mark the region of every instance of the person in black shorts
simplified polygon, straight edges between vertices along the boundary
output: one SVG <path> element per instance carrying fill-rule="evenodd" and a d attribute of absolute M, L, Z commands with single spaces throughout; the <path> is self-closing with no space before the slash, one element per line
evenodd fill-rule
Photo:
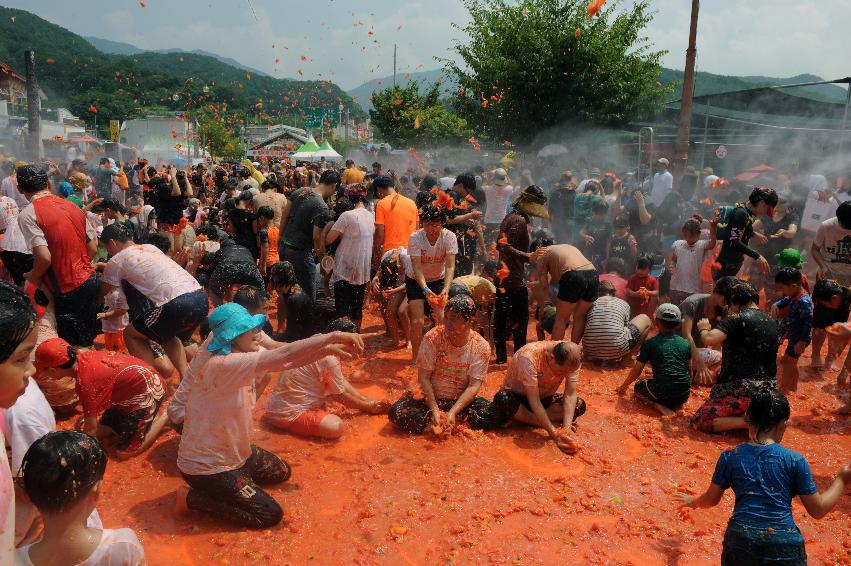
<path fill-rule="evenodd" d="M 538 262 L 538 274 L 539 288 L 548 294 L 550 285 L 558 280 L 558 289 L 556 299 L 556 319 L 552 334 L 552 340 L 562 340 L 572 315 L 572 341 L 580 344 L 584 331 L 586 314 L 598 296 L 599 286 L 599 275 L 591 262 L 575 246 L 564 244 L 546 248 Z"/>
<path fill-rule="evenodd" d="M 826 335 L 825 329 L 837 323 L 847 323 L 851 313 L 851 288 L 845 287 L 833 279 L 821 279 L 814 286 L 812 292 L 812 299 L 814 307 L 813 316 L 812 354 L 811 368 L 832 367 L 845 348 L 847 340 L 837 335 L 831 335 L 828 342 L 828 353 L 823 363 L 821 355 Z"/>

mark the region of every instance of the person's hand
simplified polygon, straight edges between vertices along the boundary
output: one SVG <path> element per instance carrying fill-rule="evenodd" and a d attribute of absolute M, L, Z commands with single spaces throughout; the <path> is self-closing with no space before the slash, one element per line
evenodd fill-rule
<path fill-rule="evenodd" d="M 808 344 L 802 341 L 800 341 L 795 344 L 793 348 L 793 352 L 797 355 L 801 355 L 804 351 L 808 345 Z"/>
<path fill-rule="evenodd" d="M 693 503 L 696 499 L 696 497 L 690 495 L 679 493 L 676 496 L 680 501 L 679 507 L 691 507 Z"/>
<path fill-rule="evenodd" d="M 538 248 L 531 254 L 530 259 L 532 262 L 536 262 L 541 259 L 540 258 L 544 256 L 548 248 L 543 246 Z"/>
<path fill-rule="evenodd" d="M 362 336 L 355 333 L 333 332 L 333 340 L 330 346 L 333 351 L 342 355 L 346 359 L 360 356 L 364 350 L 364 344 Z"/>
<path fill-rule="evenodd" d="M 374 415 L 386 413 L 391 405 L 390 401 L 386 399 L 374 399 L 368 407 L 367 412 Z"/>
<path fill-rule="evenodd" d="M 450 410 L 446 415 L 445 430 L 450 432 L 456 425 L 456 414 Z"/>
<path fill-rule="evenodd" d="M 832 335 L 845 338 L 851 337 L 851 325 L 844 323 L 836 323 L 826 328 L 827 332 Z"/>
<path fill-rule="evenodd" d="M 168 170 L 168 174 L 173 178 L 176 176 L 177 171 L 176 167 L 173 166 L 169 166 Z"/>
<path fill-rule="evenodd" d="M 701 360 L 695 363 L 695 380 L 698 385 L 705 386 L 709 386 L 713 384 L 714 378 L 712 370 Z"/>
<path fill-rule="evenodd" d="M 785 231 L 783 230 L 778 230 L 778 231 L 770 236 L 771 239 L 777 239 L 782 237 Z"/>
<path fill-rule="evenodd" d="M 818 270 L 818 279 L 836 279 L 831 269 L 827 266 L 821 266 Z"/>
<path fill-rule="evenodd" d="M 768 238 L 764 235 L 760 233 L 754 233 L 753 238 L 757 243 L 761 244 L 765 244 L 768 242 Z"/>
<path fill-rule="evenodd" d="M 769 310 L 769 313 L 771 317 L 776 318 L 779 316 L 779 309 L 776 304 L 772 304 Z"/>
<path fill-rule="evenodd" d="M 583 238 L 586 244 L 586 245 L 590 246 L 594 244 L 595 240 L 593 236 L 589 235 L 584 235 Z"/>
<path fill-rule="evenodd" d="M 838 477 L 843 480 L 846 485 L 851 481 L 851 463 L 849 463 L 844 466 L 838 471 L 837 476 Z"/>
<path fill-rule="evenodd" d="M 561 431 L 553 437 L 557 447 L 564 453 L 570 455 L 577 453 L 580 449 L 578 444 L 569 432 L 565 431 Z"/>
<path fill-rule="evenodd" d="M 106 312 L 98 312 L 96 315 L 96 319 L 98 320 L 102 320 L 106 318 L 107 318 L 108 313 Z"/>
<path fill-rule="evenodd" d="M 764 257 L 760 256 L 760 257 L 756 262 L 757 267 L 760 269 L 761 273 L 768 273 L 770 270 L 770 266 L 768 262 Z"/>
<path fill-rule="evenodd" d="M 618 395 L 623 395 L 627 392 L 629 384 L 625 383 L 618 387 L 616 391 Z"/>
<path fill-rule="evenodd" d="M 636 191 L 634 194 L 634 198 L 636 202 L 636 203 L 640 205 L 645 203 L 645 197 L 642 191 Z"/>
<path fill-rule="evenodd" d="M 483 216 L 483 214 L 481 211 L 476 209 L 471 212 L 471 218 L 477 220 Z"/>
<path fill-rule="evenodd" d="M 697 329 L 702 332 L 703 331 L 707 331 L 711 330 L 712 327 L 710 322 L 707 318 L 703 318 L 698 321 L 696 325 Z"/>

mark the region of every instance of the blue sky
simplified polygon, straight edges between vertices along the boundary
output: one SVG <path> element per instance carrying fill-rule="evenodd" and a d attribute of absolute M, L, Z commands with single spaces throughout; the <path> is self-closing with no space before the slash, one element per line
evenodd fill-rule
<path fill-rule="evenodd" d="M 459 35 L 450 24 L 467 22 L 467 14 L 460 0 L 357 0 L 146 0 L 144 9 L 137 0 L 0 0 L 3 5 L 29 10 L 76 33 L 130 43 L 144 49 L 174 48 L 201 49 L 227 56 L 278 77 L 296 77 L 300 68 L 305 78 L 332 79 L 347 90 L 373 78 L 392 74 L 393 42 L 399 44 L 398 63 L 400 73 L 437 68 L 434 57 L 451 56 L 450 48 Z M 701 8 L 698 50 L 698 69 L 721 74 L 787 76 L 808 72 L 827 78 L 851 76 L 851 36 L 846 29 L 851 19 L 851 0 L 703 0 Z M 691 2 L 687 0 L 650 0 L 657 15 L 647 34 L 658 48 L 670 51 L 662 63 L 671 68 L 683 68 Z"/>

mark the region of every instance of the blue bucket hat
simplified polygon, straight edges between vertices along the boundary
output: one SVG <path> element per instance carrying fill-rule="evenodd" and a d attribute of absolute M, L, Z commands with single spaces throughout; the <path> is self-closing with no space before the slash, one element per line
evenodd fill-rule
<path fill-rule="evenodd" d="M 70 182 L 66 181 L 62 181 L 59 186 L 58 190 L 60 195 L 66 198 L 75 194 L 74 188 Z"/>
<path fill-rule="evenodd" d="M 218 355 L 226 355 L 231 353 L 231 343 L 240 335 L 257 329 L 263 326 L 267 319 L 265 315 L 252 315 L 241 305 L 234 303 L 228 303 L 216 308 L 209 316 L 209 322 L 213 337 L 207 347 L 208 351 Z"/>

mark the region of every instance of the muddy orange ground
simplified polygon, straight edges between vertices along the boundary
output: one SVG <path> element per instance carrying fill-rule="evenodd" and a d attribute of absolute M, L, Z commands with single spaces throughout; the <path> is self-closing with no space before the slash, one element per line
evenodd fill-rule
<path fill-rule="evenodd" d="M 286 459 L 294 469 L 292 480 L 269 490 L 285 509 L 285 522 L 267 531 L 240 530 L 196 516 L 176 517 L 172 512 L 175 490 L 183 484 L 175 464 L 179 436 L 168 431 L 147 455 L 127 462 L 110 461 L 99 509 L 107 527 L 132 527 L 140 535 L 150 565 L 265 564 L 587 564 L 719 564 L 722 535 L 734 501 L 729 491 L 716 509 L 677 511 L 676 492 L 696 493 L 707 486 L 718 454 L 741 441 L 741 436 L 712 436 L 691 431 L 687 420 L 709 391 L 696 390 L 682 414 L 663 421 L 632 397 L 620 399 L 614 392 L 626 371 L 584 368 L 579 393 L 588 401 L 589 411 L 580 421 L 581 454 L 565 457 L 539 431 L 513 427 L 495 434 L 460 435 L 441 441 L 428 436 L 412 438 L 396 433 L 385 416 L 365 416 L 342 410 L 347 430 L 340 442 L 309 440 L 270 430 L 259 421 L 269 392 L 258 402 L 254 442 Z M 826 489 L 836 470 L 851 457 L 851 421 L 832 412 L 839 405 L 834 374 L 822 380 L 804 380 L 792 401 L 793 419 L 783 444 L 807 456 L 820 489 Z M 811 564 L 851 564 L 851 494 L 844 494 L 836 510 L 819 522 L 809 518 L 796 500 L 793 510 L 797 522 L 805 536 Z M 354 385 L 370 394 L 397 399 L 414 376 L 406 351 L 380 351 L 377 339 L 369 342 L 366 357 L 345 367 Z M 489 399 L 502 382 L 502 371 L 491 368 L 484 391 Z M 379 330 L 376 319 L 368 314 L 365 331 Z"/>

